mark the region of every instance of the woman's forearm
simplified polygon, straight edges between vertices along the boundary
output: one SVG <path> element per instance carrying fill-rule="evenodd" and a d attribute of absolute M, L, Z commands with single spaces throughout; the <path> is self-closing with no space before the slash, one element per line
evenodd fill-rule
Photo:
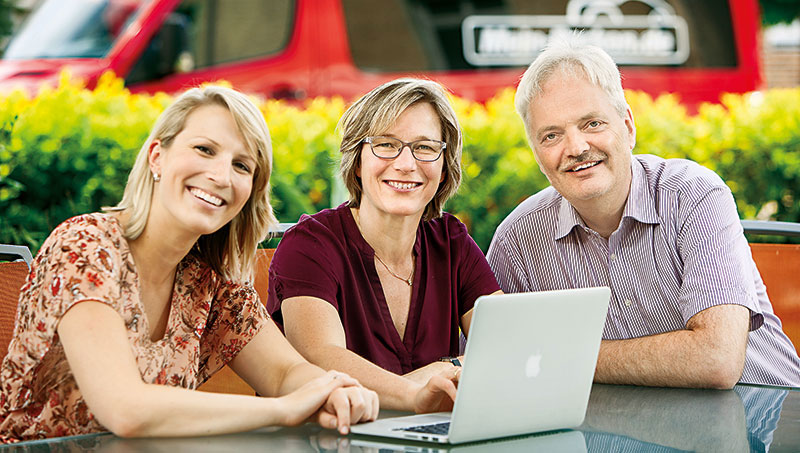
<path fill-rule="evenodd" d="M 380 400 L 380 404 L 382 409 L 413 411 L 415 394 L 421 389 L 422 385 L 404 377 L 388 371 L 372 363 L 346 348 L 332 345 L 317 346 L 314 351 L 306 351 L 307 358 L 313 363 L 327 370 L 333 369 L 344 372 L 356 379 L 364 386 L 377 392 Z"/>
<path fill-rule="evenodd" d="M 265 426 L 283 424 L 286 409 L 280 399 L 203 392 L 159 385 L 145 383 L 120 393 L 111 404 L 115 407 L 114 411 L 107 412 L 97 420 L 117 435 L 124 437 L 147 437 L 196 436 L 220 434 L 250 430 Z"/>

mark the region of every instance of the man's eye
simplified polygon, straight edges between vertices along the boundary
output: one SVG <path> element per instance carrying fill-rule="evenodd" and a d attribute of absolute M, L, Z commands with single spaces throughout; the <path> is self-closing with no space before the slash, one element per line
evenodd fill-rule
<path fill-rule="evenodd" d="M 599 121 L 595 120 L 588 122 L 588 127 L 593 128 L 599 127 L 601 124 Z"/>
<path fill-rule="evenodd" d="M 555 139 L 557 134 L 551 133 L 549 134 L 548 134 L 543 137 L 543 141 L 551 141 Z"/>

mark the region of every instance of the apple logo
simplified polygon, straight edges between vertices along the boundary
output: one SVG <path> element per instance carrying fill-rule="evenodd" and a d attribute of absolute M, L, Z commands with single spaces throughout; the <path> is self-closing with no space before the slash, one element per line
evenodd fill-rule
<path fill-rule="evenodd" d="M 534 378 L 538 376 L 541 370 L 540 364 L 542 357 L 541 353 L 538 350 L 537 353 L 532 355 L 527 359 L 525 369 L 525 373 L 526 377 L 530 378 Z"/>

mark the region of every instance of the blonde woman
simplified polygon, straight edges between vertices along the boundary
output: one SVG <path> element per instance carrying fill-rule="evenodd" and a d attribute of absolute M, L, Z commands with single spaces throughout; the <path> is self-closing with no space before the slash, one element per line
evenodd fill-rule
<path fill-rule="evenodd" d="M 120 204 L 114 208 L 69 219 L 55 229 L 41 247 L 21 294 L 14 335 L 0 372 L 0 432 L 8 442 L 109 430 L 120 436 L 196 436 L 248 430 L 269 425 L 298 425 L 309 419 L 346 434 L 350 423 L 375 419 L 378 409 L 377 396 L 343 373 L 326 372 L 307 362 L 289 345 L 264 310 L 251 284 L 256 247 L 275 220 L 269 203 L 268 184 L 271 171 L 271 145 L 267 127 L 258 109 L 243 95 L 231 89 L 210 86 L 186 91 L 161 115 L 139 153 Z M 191 391 L 227 363 L 265 398 Z"/>

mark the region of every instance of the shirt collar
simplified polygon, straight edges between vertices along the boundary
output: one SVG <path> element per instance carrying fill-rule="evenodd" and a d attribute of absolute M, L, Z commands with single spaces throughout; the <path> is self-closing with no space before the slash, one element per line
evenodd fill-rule
<path fill-rule="evenodd" d="M 561 195 L 558 213 L 557 225 L 554 239 L 559 240 L 565 237 L 577 226 L 586 227 L 581 217 L 571 204 Z"/>
<path fill-rule="evenodd" d="M 629 218 L 636 220 L 642 223 L 655 224 L 659 223 L 659 218 L 656 212 L 652 195 L 648 189 L 647 174 L 641 163 L 634 155 L 631 160 L 632 178 L 630 192 L 623 213 L 622 219 Z M 557 223 L 554 239 L 559 240 L 567 236 L 574 228 L 579 226 L 585 228 L 585 224 L 579 214 L 569 202 L 562 196 L 560 200 Z"/>
<path fill-rule="evenodd" d="M 622 219 L 630 218 L 646 224 L 655 224 L 659 223 L 659 217 L 656 211 L 655 204 L 652 194 L 648 186 L 648 175 L 640 161 L 635 156 L 631 159 L 632 175 L 631 189 L 624 209 Z"/>

